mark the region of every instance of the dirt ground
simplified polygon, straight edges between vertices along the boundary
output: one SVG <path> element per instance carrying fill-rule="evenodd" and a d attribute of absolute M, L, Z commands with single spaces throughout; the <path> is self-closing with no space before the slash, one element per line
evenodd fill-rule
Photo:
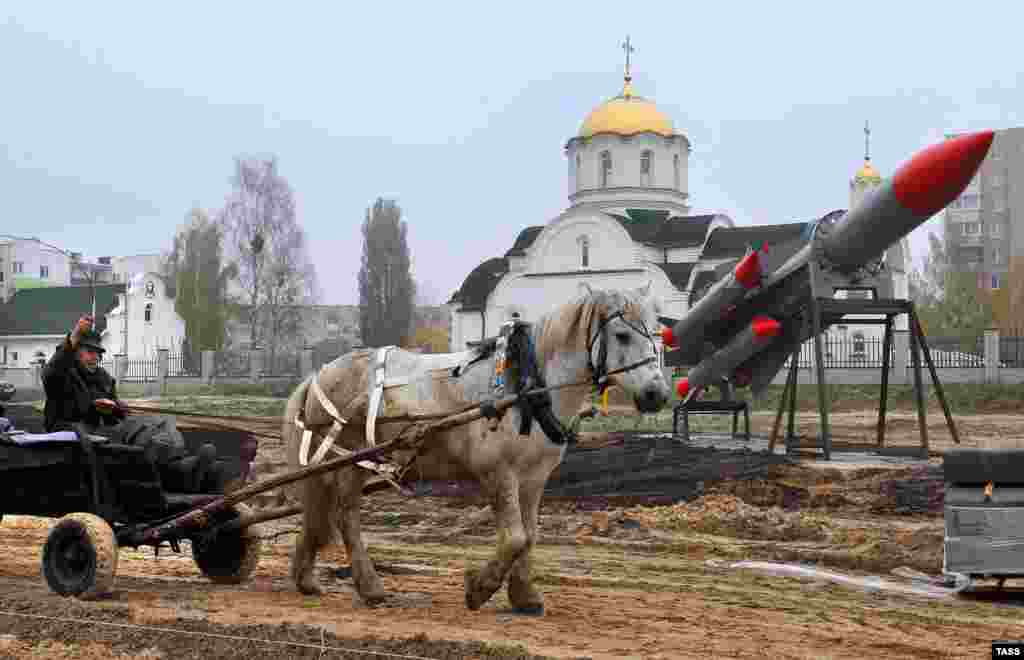
<path fill-rule="evenodd" d="M 741 559 L 799 562 L 853 575 L 893 577 L 908 568 L 935 576 L 942 571 L 942 479 L 939 459 L 905 468 L 834 468 L 789 464 L 767 465 L 755 475 L 706 483 L 694 499 L 658 506 L 583 507 L 575 498 L 546 498 L 542 512 L 542 541 L 535 551 L 535 573 L 547 600 L 544 617 L 511 615 L 504 591 L 477 612 L 467 611 L 463 598 L 463 571 L 484 561 L 493 548 L 494 529 L 483 502 L 473 497 L 402 497 L 385 491 L 364 504 L 364 532 L 392 600 L 374 610 L 359 603 L 343 570 L 347 563 L 343 547 L 332 547 L 319 558 L 322 597 L 301 596 L 287 579 L 295 519 L 266 523 L 260 530 L 266 541 L 254 581 L 239 587 L 215 586 L 201 578 L 184 543 L 182 556 L 164 548 L 157 558 L 150 549 L 122 549 L 115 592 L 107 599 L 84 603 L 51 594 L 39 573 L 41 551 L 51 520 L 7 516 L 0 525 L 0 658 L 199 658 L 323 657 L 328 658 L 710 658 L 987 658 L 992 640 L 1024 638 L 1024 590 L 1011 582 L 1001 595 L 986 589 L 970 595 L 930 598 L 844 587 L 826 581 L 771 576 L 730 566 Z M 957 416 L 965 446 L 984 444 L 991 438 L 1024 438 L 1024 424 L 1014 415 Z M 874 434 L 875 412 L 847 412 L 832 416 L 834 433 L 865 443 Z M 917 444 L 916 415 L 890 414 L 889 444 Z M 257 479 L 280 470 L 282 455 L 273 441 L 262 441 L 254 472 Z M 950 446 L 941 414 L 928 414 L 933 450 Z M 772 415 L 756 415 L 754 432 L 770 431 Z M 799 416 L 802 432 L 813 433 L 813 415 Z M 281 496 L 269 494 L 259 504 L 279 505 Z M 599 445 L 605 439 L 590 435 L 584 442 Z"/>

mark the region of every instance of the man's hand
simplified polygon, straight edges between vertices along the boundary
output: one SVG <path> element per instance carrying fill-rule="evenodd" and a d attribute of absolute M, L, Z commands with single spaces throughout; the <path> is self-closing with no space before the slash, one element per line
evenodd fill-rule
<path fill-rule="evenodd" d="M 117 408 L 117 403 L 111 399 L 96 399 L 94 403 L 99 412 L 106 414 L 111 414 Z"/>
<path fill-rule="evenodd" d="M 93 325 L 93 318 L 89 315 L 83 315 L 78 321 L 71 335 L 71 344 L 76 347 L 82 335 L 92 329 Z"/>

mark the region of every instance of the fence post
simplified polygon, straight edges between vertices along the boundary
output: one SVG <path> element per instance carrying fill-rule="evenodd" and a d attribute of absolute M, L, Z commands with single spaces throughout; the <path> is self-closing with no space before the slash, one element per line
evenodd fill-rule
<path fill-rule="evenodd" d="M 262 369 L 263 350 L 258 347 L 252 347 L 250 350 L 250 380 L 255 383 L 259 381 L 260 376 Z"/>
<path fill-rule="evenodd" d="M 128 367 L 128 360 L 126 354 L 118 354 L 114 356 L 115 364 L 114 363 L 115 378 L 119 381 L 123 382 L 127 375 Z"/>
<path fill-rule="evenodd" d="M 899 384 L 904 385 L 908 383 L 908 371 L 910 343 L 909 330 L 893 328 L 893 348 L 894 352 L 892 364 L 893 370 L 890 381 L 894 384 Z"/>
<path fill-rule="evenodd" d="M 163 348 L 157 348 L 157 377 L 159 385 L 160 395 L 166 395 L 166 389 L 169 367 L 169 349 Z"/>
<path fill-rule="evenodd" d="M 211 350 L 203 350 L 201 354 L 201 378 L 203 383 L 208 385 L 212 383 L 214 375 L 214 364 L 215 352 Z"/>
<path fill-rule="evenodd" d="M 304 378 L 313 372 L 313 349 L 309 347 L 305 347 L 301 350 L 300 359 L 300 371 L 299 378 Z"/>
<path fill-rule="evenodd" d="M 990 384 L 997 384 L 999 380 L 1000 343 L 999 332 L 997 328 L 989 328 L 984 331 L 984 343 L 983 343 L 985 366 L 985 383 Z"/>

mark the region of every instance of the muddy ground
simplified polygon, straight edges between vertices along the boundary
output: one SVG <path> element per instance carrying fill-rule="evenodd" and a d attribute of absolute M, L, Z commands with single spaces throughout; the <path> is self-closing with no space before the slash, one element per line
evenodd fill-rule
<path fill-rule="evenodd" d="M 781 460 L 723 444 L 719 449 L 689 448 L 650 437 L 627 435 L 584 437 L 585 446 L 610 445 L 584 463 L 606 462 L 595 474 L 679 468 L 673 498 L 621 478 L 591 481 L 585 493 L 557 494 L 567 478 L 556 479 L 542 509 L 542 541 L 535 550 L 537 579 L 546 596 L 547 612 L 541 618 L 512 615 L 503 591 L 477 613 L 466 610 L 463 599 L 463 571 L 484 561 L 493 548 L 494 528 L 483 501 L 469 492 L 456 497 L 375 495 L 364 504 L 364 532 L 392 600 L 380 608 L 368 609 L 353 594 L 343 546 L 332 547 L 320 557 L 321 598 L 301 596 L 287 579 L 295 519 L 263 524 L 264 550 L 254 581 L 239 587 L 215 586 L 201 579 L 187 552 L 122 549 L 115 592 L 108 599 L 86 603 L 54 596 L 38 575 L 41 550 L 51 520 L 9 516 L 0 525 L 0 658 L 200 657 L 651 658 L 988 658 L 991 640 L 1024 637 L 1024 590 L 1011 583 L 1006 592 L 932 598 L 847 588 L 824 581 L 776 577 L 730 567 L 740 559 L 800 562 L 850 574 L 894 577 L 908 568 L 935 576 L 942 570 L 942 478 L 939 458 L 905 467 L 846 464 L 827 468 Z M 957 416 L 966 445 L 985 444 L 987 438 L 1024 437 L 1024 425 L 1013 415 Z M 874 433 L 873 411 L 833 415 L 833 431 L 861 442 Z M 906 413 L 890 419 L 889 443 L 916 444 L 916 416 Z M 254 472 L 257 479 L 280 470 L 282 455 L 274 442 L 262 440 Z M 933 449 L 948 446 L 941 415 L 929 415 Z M 755 433 L 770 430 L 772 416 L 754 416 Z M 258 502 L 266 507 L 282 503 L 273 492 Z M 801 428 L 812 433 L 812 415 L 801 414 Z M 622 498 L 624 488 L 634 488 L 633 498 Z"/>

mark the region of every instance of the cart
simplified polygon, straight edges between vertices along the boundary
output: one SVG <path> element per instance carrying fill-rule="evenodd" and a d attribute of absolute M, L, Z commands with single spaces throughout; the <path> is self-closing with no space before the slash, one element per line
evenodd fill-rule
<path fill-rule="evenodd" d="M 218 512 L 204 528 L 191 529 L 153 543 L 140 543 L 146 530 L 223 497 L 224 491 L 204 493 L 179 493 L 166 491 L 157 466 L 141 447 L 114 443 L 101 436 L 90 435 L 83 429 L 36 435 L 14 430 L 8 420 L 0 417 L 0 519 L 5 514 L 58 518 L 43 547 L 42 573 L 50 588 L 59 595 L 89 598 L 108 592 L 114 582 L 119 548 L 153 544 L 157 551 L 164 540 L 177 552 L 181 552 L 179 541 L 190 541 L 192 555 L 201 573 L 213 582 L 232 584 L 247 581 L 257 565 L 261 541 L 251 528 L 241 528 L 219 534 L 218 525 L 251 512 L 242 502 Z M 229 471 L 245 472 L 237 461 L 232 469 L 229 459 Z"/>

